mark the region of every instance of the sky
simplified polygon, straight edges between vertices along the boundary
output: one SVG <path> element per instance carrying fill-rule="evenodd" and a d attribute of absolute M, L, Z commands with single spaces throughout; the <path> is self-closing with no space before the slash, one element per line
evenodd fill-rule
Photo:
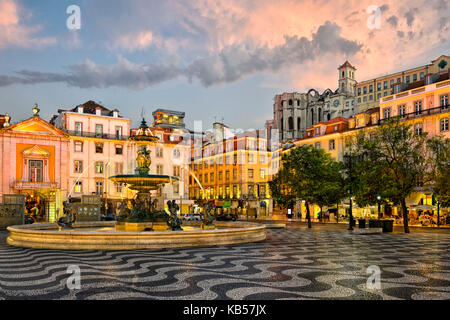
<path fill-rule="evenodd" d="M 29 118 L 34 102 L 39 104 L 41 117 L 47 120 L 60 109 L 72 108 L 91 99 L 111 109 L 117 108 L 123 116 L 132 119 L 132 126 L 137 126 L 143 108 L 148 121 L 154 109 L 163 108 L 186 112 L 186 124 L 191 129 L 195 120 L 201 120 L 205 129 L 215 121 L 222 121 L 230 127 L 244 129 L 263 128 L 265 121 L 273 118 L 273 98 L 275 94 L 294 91 L 302 92 L 312 88 L 320 90 L 337 89 L 337 68 L 347 60 L 358 69 L 355 75 L 357 81 L 429 63 L 443 54 L 450 55 L 450 10 L 448 0 L 411 0 L 407 1 L 375 0 L 182 0 L 89 0 L 81 1 L 69 0 L 0 0 L 0 114 L 8 112 L 14 122 Z M 80 16 L 67 8 L 78 5 Z"/>

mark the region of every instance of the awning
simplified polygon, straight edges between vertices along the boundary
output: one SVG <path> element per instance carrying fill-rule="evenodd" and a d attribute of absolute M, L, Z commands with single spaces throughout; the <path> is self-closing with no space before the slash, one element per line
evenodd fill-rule
<path fill-rule="evenodd" d="M 419 206 L 412 207 L 409 209 L 418 210 L 435 210 L 437 209 L 436 206 L 426 205 L 417 205 Z"/>

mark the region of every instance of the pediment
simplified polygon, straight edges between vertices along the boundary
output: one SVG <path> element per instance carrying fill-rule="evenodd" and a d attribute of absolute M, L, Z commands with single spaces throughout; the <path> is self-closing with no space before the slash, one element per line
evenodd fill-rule
<path fill-rule="evenodd" d="M 62 136 L 60 135 L 67 135 L 65 132 L 57 128 L 51 124 L 45 121 L 38 117 L 34 117 L 29 119 L 15 124 L 8 127 L 3 130 L 16 133 L 42 134 Z"/>
<path fill-rule="evenodd" d="M 46 157 L 50 156 L 50 153 L 45 150 L 37 145 L 34 145 L 34 146 L 23 151 L 22 154 L 25 156 L 44 156 Z"/>

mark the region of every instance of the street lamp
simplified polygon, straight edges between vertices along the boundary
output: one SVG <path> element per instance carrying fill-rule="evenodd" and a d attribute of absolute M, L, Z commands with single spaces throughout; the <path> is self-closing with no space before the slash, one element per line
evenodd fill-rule
<path fill-rule="evenodd" d="M 437 202 L 437 225 L 439 228 L 440 224 L 440 207 L 439 200 L 435 201 Z"/>
<path fill-rule="evenodd" d="M 378 219 L 382 218 L 381 217 L 380 208 L 380 204 L 381 196 L 378 195 L 377 198 L 378 202 L 377 200 L 378 204 Z"/>
<path fill-rule="evenodd" d="M 349 199 L 350 197 L 349 204 L 349 226 L 348 230 L 353 230 L 353 224 L 352 205 L 352 183 L 353 179 L 352 174 L 352 162 L 353 158 L 352 155 L 346 153 L 345 155 L 344 153 L 344 159 L 347 164 L 349 170 L 348 171 L 349 180 L 350 180 L 349 188 L 348 193 L 349 191 Z"/>

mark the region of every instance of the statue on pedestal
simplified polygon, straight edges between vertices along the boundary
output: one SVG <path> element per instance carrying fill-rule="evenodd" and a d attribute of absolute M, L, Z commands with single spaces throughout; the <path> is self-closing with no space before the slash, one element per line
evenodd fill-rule
<path fill-rule="evenodd" d="M 172 229 L 172 231 L 182 231 L 181 225 L 182 223 L 181 219 L 179 219 L 177 215 L 177 211 L 179 210 L 179 207 L 175 200 L 168 200 L 167 204 L 169 208 L 170 215 L 169 219 L 167 223 Z"/>
<path fill-rule="evenodd" d="M 63 204 L 63 212 L 64 216 L 59 218 L 57 221 L 58 226 L 61 228 L 65 227 L 69 228 L 73 228 L 73 223 L 75 223 L 76 219 L 76 214 L 73 214 L 69 204 L 67 201 L 64 201 Z"/>

